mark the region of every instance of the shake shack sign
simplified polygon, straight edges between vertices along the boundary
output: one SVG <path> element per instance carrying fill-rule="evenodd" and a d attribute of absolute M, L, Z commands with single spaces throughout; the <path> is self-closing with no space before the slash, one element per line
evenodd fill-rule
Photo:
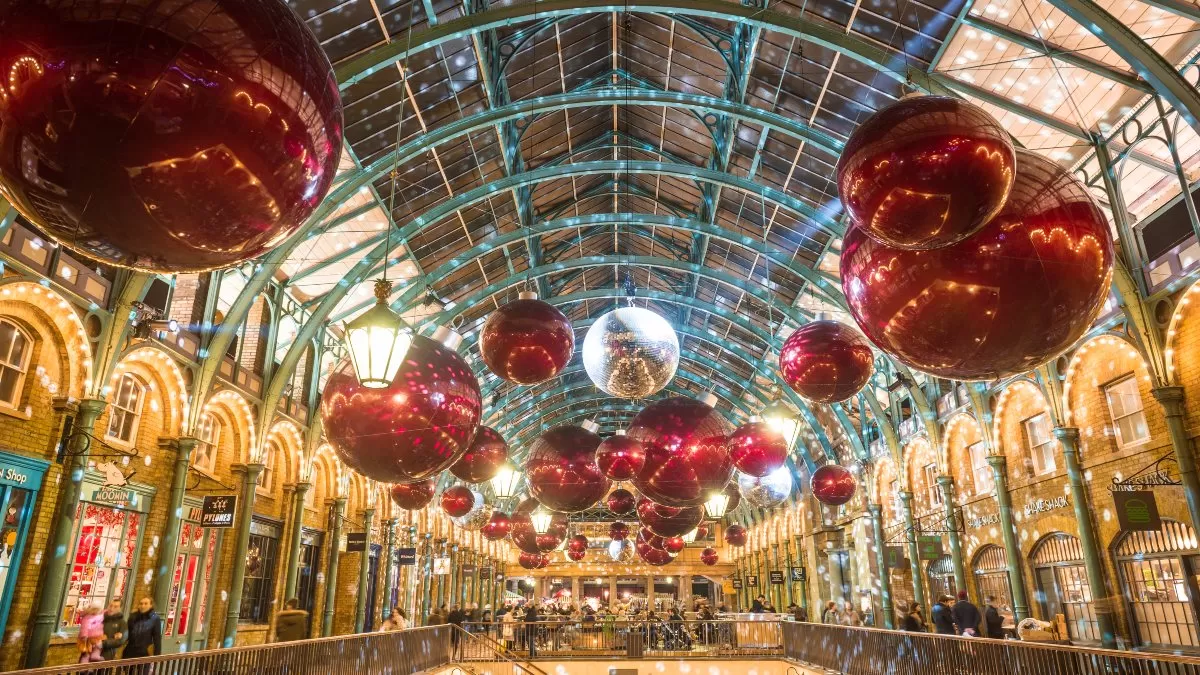
<path fill-rule="evenodd" d="M 1066 496 L 1060 496 L 1052 499 L 1044 499 L 1032 500 L 1024 505 L 1024 516 L 1028 518 L 1035 515 L 1060 509 L 1066 508 L 1069 504 Z"/>
<path fill-rule="evenodd" d="M 988 515 L 983 515 L 966 519 L 966 524 L 968 528 L 974 529 L 978 529 L 986 526 L 999 524 L 999 514 L 990 514 Z"/>

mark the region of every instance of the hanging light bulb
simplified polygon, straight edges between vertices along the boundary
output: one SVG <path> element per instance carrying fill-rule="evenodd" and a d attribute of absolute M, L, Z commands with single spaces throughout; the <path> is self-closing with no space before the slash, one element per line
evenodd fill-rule
<path fill-rule="evenodd" d="M 686 544 L 690 544 L 694 543 L 697 538 L 698 534 L 698 528 L 693 528 L 691 531 L 685 534 L 681 537 Z"/>
<path fill-rule="evenodd" d="M 516 497 L 519 493 L 521 478 L 521 474 L 516 471 L 512 464 L 506 462 L 499 470 L 493 478 L 489 481 L 495 497 L 501 500 L 510 499 Z"/>
<path fill-rule="evenodd" d="M 375 284 L 376 305 L 346 324 L 343 338 L 357 378 L 365 388 L 383 388 L 390 385 L 410 348 L 413 337 L 412 331 L 400 315 L 389 307 L 388 302 L 392 284 L 381 278 Z"/>
<path fill-rule="evenodd" d="M 553 514 L 543 506 L 539 506 L 530 516 L 535 533 L 540 534 L 546 534 L 550 529 L 553 519 Z"/>
<path fill-rule="evenodd" d="M 716 491 L 705 501 L 704 505 L 705 511 L 709 518 L 715 519 L 719 519 L 723 518 L 727 510 L 730 499 L 730 495 L 723 491 Z"/>
<path fill-rule="evenodd" d="M 776 399 L 763 410 L 760 416 L 764 421 L 784 438 L 790 451 L 795 447 L 801 428 L 801 421 L 799 415 L 791 410 L 789 406 L 780 399 Z"/>

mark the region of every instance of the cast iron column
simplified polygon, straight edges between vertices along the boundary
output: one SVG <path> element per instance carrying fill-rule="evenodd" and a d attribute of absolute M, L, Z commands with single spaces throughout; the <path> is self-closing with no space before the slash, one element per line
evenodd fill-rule
<path fill-rule="evenodd" d="M 894 613 L 890 583 L 890 571 L 886 564 L 882 509 L 881 504 L 869 504 L 868 509 L 872 523 L 874 541 L 876 550 L 876 564 L 878 569 L 881 609 L 884 628 L 891 629 L 895 628 Z"/>
<path fill-rule="evenodd" d="M 914 601 L 922 607 L 923 612 L 929 613 L 931 607 L 926 604 L 926 600 L 922 575 L 920 569 L 919 551 L 916 538 L 916 527 L 912 508 L 913 494 L 909 491 L 902 491 L 900 495 L 901 501 L 910 561 L 910 567 L 914 592 Z"/>
<path fill-rule="evenodd" d="M 258 477 L 264 469 L 264 465 L 260 463 L 250 463 L 245 466 L 241 496 L 238 505 L 238 523 L 229 597 L 226 613 L 226 621 L 224 637 L 222 644 L 226 648 L 234 646 L 240 616 L 246 569 L 248 544 Z"/>
<path fill-rule="evenodd" d="M 165 614 L 169 605 L 173 579 L 173 569 L 179 545 L 179 539 L 183 518 L 183 503 L 187 487 L 187 477 L 191 454 L 198 442 L 196 438 L 184 437 L 175 440 L 176 452 L 170 493 L 167 510 L 167 518 L 159 548 L 157 564 L 154 571 L 155 577 L 153 592 L 154 606 Z"/>
<path fill-rule="evenodd" d="M 366 611 L 368 603 L 368 594 L 369 568 L 371 545 L 370 536 L 375 510 L 374 508 L 367 508 L 362 511 L 365 543 L 364 549 L 361 554 L 354 628 L 356 634 L 363 632 L 366 622 Z"/>
<path fill-rule="evenodd" d="M 398 523 L 398 519 L 394 517 L 387 520 L 384 535 L 385 539 L 383 572 L 384 576 L 383 599 L 381 610 L 381 617 L 384 621 L 391 616 L 393 608 L 394 575 L 398 577 L 399 571 L 395 566 L 395 547 L 396 527 Z"/>
<path fill-rule="evenodd" d="M 293 506 L 292 525 L 285 559 L 287 566 L 285 582 L 284 600 L 295 598 L 298 582 L 298 572 L 300 565 L 299 556 L 303 526 L 305 496 L 311 487 L 311 483 L 305 482 L 297 482 L 294 487 L 293 496 L 294 502 Z"/>
<path fill-rule="evenodd" d="M 937 476 L 937 482 L 943 494 L 943 503 L 945 510 L 945 528 L 948 533 L 950 551 L 956 588 L 961 591 L 967 591 L 965 567 L 963 559 L 960 535 L 958 528 L 958 521 L 955 515 L 957 508 L 953 487 L 953 478 L 947 475 Z"/>
<path fill-rule="evenodd" d="M 340 558 L 340 547 L 346 498 L 342 497 L 333 501 L 331 543 L 325 587 L 325 603 L 322 621 L 321 636 L 326 637 L 333 634 L 333 621 L 336 604 L 336 598 L 338 594 L 337 581 Z"/>
<path fill-rule="evenodd" d="M 809 603 L 807 581 L 807 561 L 805 557 L 803 546 L 803 535 L 795 535 L 794 539 L 797 551 L 797 556 L 800 567 L 804 568 L 805 572 L 805 579 L 799 582 L 800 588 L 800 600 L 799 605 L 807 610 L 809 607 Z"/>
<path fill-rule="evenodd" d="M 1011 496 L 1007 484 L 1006 456 L 1002 455 L 990 455 L 987 460 L 993 471 L 993 478 L 998 504 L 998 511 L 1006 557 L 1010 587 L 1012 593 L 1014 618 L 1017 623 L 1030 616 L 1022 564 L 1022 557 L 1017 543 L 1015 527 L 1012 514 Z"/>
<path fill-rule="evenodd" d="M 1179 386 L 1159 387 L 1152 390 L 1154 397 L 1160 402 L 1165 414 L 1169 435 L 1180 473 L 1180 477 L 1194 529 L 1200 529 L 1200 478 L 1197 474 L 1196 462 L 1192 452 L 1192 446 L 1186 431 L 1184 417 L 1184 388 Z"/>

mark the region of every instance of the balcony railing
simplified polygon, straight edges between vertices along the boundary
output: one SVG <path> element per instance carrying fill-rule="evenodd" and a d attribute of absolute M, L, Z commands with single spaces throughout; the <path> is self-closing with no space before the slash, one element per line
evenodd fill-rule
<path fill-rule="evenodd" d="M 709 658 L 783 656 L 783 647 L 780 623 L 774 620 L 752 621 L 673 621 L 620 620 L 597 617 L 593 620 L 553 620 L 530 623 L 519 620 L 508 623 L 476 623 L 463 625 L 469 634 L 486 638 L 488 642 L 501 645 L 505 652 L 528 659 L 573 659 L 678 655 L 693 658 Z M 462 651 L 463 660 L 492 660 L 491 651 L 478 642 L 473 642 Z"/>

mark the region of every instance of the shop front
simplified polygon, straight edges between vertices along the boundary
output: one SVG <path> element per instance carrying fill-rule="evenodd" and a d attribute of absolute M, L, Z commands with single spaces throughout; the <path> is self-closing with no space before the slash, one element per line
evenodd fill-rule
<path fill-rule="evenodd" d="M 211 624 L 211 610 L 215 588 L 215 569 L 218 562 L 222 534 L 221 529 L 201 526 L 202 501 L 189 496 L 184 503 L 185 519 L 181 526 L 180 541 L 172 572 L 172 587 L 165 613 L 163 632 L 163 648 L 165 653 L 196 651 L 207 647 Z"/>
<path fill-rule="evenodd" d="M 1099 644 L 1101 639 L 1091 589 L 1087 579 L 1080 540 L 1075 536 L 1061 532 L 1054 532 L 1045 536 L 1036 543 L 1031 552 L 1030 558 L 1035 580 L 1035 596 L 1043 617 L 1049 620 L 1060 614 L 1065 618 L 1068 635 L 1072 642 L 1080 644 Z"/>
<path fill-rule="evenodd" d="M 1197 548 L 1196 532 L 1192 527 L 1176 521 L 1164 520 L 1159 531 L 1122 532 L 1118 535 L 1114 549 L 1121 591 L 1126 601 L 1131 631 L 1136 645 L 1144 648 L 1194 652 L 1200 650 L 1200 641 L 1197 630 L 1200 614 L 1197 604 L 1200 593 L 1200 552 Z"/>
<path fill-rule="evenodd" d="M 296 591 L 299 608 L 309 613 L 310 621 L 315 612 L 317 599 L 317 587 L 323 580 L 323 575 L 319 573 L 324 535 L 322 531 L 304 528 L 301 533 Z M 312 634 L 308 630 L 305 634 Z"/>
<path fill-rule="evenodd" d="M 4 634 L 7 618 L 14 594 L 35 504 L 48 466 L 48 462 L 19 455 L 0 452 L 0 635 Z"/>
<path fill-rule="evenodd" d="M 956 598 L 957 592 L 953 562 L 949 554 L 944 554 L 928 563 L 926 572 L 930 601 L 934 602 L 940 597 L 944 595 Z"/>
<path fill-rule="evenodd" d="M 982 603 L 989 597 L 993 598 L 995 605 L 1002 616 L 1006 625 L 1014 624 L 1011 585 L 1005 552 L 1003 548 L 994 544 L 988 544 L 981 547 L 972 560 L 971 571 L 975 581 L 977 592 L 977 600 Z"/>

